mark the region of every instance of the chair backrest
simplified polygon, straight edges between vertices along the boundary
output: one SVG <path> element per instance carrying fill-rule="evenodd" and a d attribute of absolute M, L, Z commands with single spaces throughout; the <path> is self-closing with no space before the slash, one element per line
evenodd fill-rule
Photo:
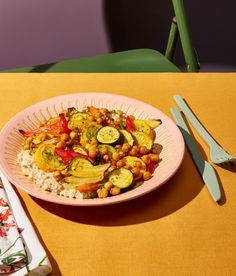
<path fill-rule="evenodd" d="M 187 70 L 190 72 L 197 72 L 199 69 L 199 63 L 198 61 L 196 52 L 192 44 L 192 42 L 189 27 L 188 25 L 186 13 L 184 5 L 183 0 L 172 0 L 173 5 L 177 24 L 179 34 L 182 47 L 185 60 L 187 66 Z"/>
<path fill-rule="evenodd" d="M 165 55 L 167 59 L 167 62 L 166 66 L 170 66 L 170 60 L 173 64 L 176 45 L 179 37 L 181 44 L 186 65 L 188 72 L 197 72 L 199 69 L 199 64 L 197 58 L 196 52 L 192 44 L 190 32 L 188 25 L 186 13 L 183 0 L 172 0 L 173 7 L 175 16 L 172 21 L 171 27 L 167 44 Z M 18 68 L 9 71 L 12 72 L 83 72 L 83 68 L 87 72 L 99 72 L 99 66 L 101 66 L 101 72 L 104 72 L 104 67 L 107 66 L 107 71 L 118 72 L 115 67 L 123 62 L 125 58 L 130 56 L 131 50 L 121 55 L 113 53 L 111 54 L 94 57 L 82 58 L 78 60 L 72 60 L 34 66 L 32 67 Z M 124 69 L 124 73 L 130 70 L 135 71 L 140 71 L 143 67 L 145 72 L 152 71 L 161 72 L 160 68 L 154 63 L 159 60 L 159 56 L 150 51 L 134 51 L 133 56 L 138 57 L 139 54 L 145 53 L 144 59 L 149 60 L 147 63 L 136 70 L 134 62 L 129 68 L 126 63 Z M 115 66 L 111 67 L 111 60 L 115 61 Z M 172 71 L 179 71 L 178 67 L 173 67 Z M 139 63 L 144 61 L 139 59 Z"/>

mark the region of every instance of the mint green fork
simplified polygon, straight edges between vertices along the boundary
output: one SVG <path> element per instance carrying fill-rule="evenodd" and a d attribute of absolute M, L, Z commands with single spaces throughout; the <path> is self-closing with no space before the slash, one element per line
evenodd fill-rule
<path fill-rule="evenodd" d="M 175 94 L 174 99 L 185 115 L 189 120 L 193 126 L 209 146 L 210 148 L 210 158 L 213 163 L 220 165 L 226 163 L 233 163 L 236 159 L 236 157 L 233 156 L 228 153 L 218 144 L 216 142 L 212 137 L 206 130 L 198 120 L 187 105 L 183 99 L 180 95 L 176 95 Z"/>

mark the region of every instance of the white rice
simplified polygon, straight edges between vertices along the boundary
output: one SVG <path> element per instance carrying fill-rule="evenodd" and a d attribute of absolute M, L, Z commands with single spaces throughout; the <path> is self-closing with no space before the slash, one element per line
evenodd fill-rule
<path fill-rule="evenodd" d="M 49 191 L 58 195 L 70 198 L 77 198 L 81 199 L 83 198 L 83 194 L 78 191 L 74 189 L 69 189 L 69 190 L 64 188 L 64 184 L 62 181 L 58 181 L 53 177 L 53 173 L 47 173 L 42 170 L 40 170 L 37 166 L 34 161 L 34 155 L 29 151 L 31 150 L 22 150 L 17 156 L 17 162 L 21 167 L 22 173 L 30 179 L 40 188 L 46 191 Z"/>

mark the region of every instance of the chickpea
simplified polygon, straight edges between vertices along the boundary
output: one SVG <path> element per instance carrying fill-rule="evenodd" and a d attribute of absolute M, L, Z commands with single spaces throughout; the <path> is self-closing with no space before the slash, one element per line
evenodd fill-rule
<path fill-rule="evenodd" d="M 122 118 L 120 117 L 118 118 L 117 119 L 115 122 L 116 125 L 120 125 L 122 122 Z"/>
<path fill-rule="evenodd" d="M 145 164 L 148 164 L 146 165 L 150 164 L 151 160 L 149 155 L 143 155 L 141 158 Z"/>
<path fill-rule="evenodd" d="M 103 120 L 100 116 L 99 118 L 96 119 L 96 121 L 98 124 L 102 124 Z"/>
<path fill-rule="evenodd" d="M 109 181 L 104 184 L 104 188 L 108 190 L 109 192 L 113 186 L 113 184 Z"/>
<path fill-rule="evenodd" d="M 125 153 L 122 151 L 117 152 L 119 153 L 121 159 L 122 158 L 125 156 Z"/>
<path fill-rule="evenodd" d="M 65 141 L 69 139 L 69 135 L 67 133 L 63 133 L 60 138 L 61 138 L 61 141 Z"/>
<path fill-rule="evenodd" d="M 116 164 L 117 168 L 119 168 L 126 166 L 125 165 L 125 161 L 123 160 L 119 160 L 119 162 L 118 160 Z"/>
<path fill-rule="evenodd" d="M 97 144 L 98 143 L 96 138 L 92 138 L 91 143 L 91 145 L 96 146 Z"/>
<path fill-rule="evenodd" d="M 56 144 L 56 148 L 59 148 L 64 149 L 66 146 L 66 142 L 65 141 L 61 141 Z"/>
<path fill-rule="evenodd" d="M 139 176 L 138 174 L 135 178 L 135 180 L 139 180 L 142 179 L 143 175 L 143 174 L 140 170 Z"/>
<path fill-rule="evenodd" d="M 139 150 L 140 154 L 143 155 L 144 155 L 148 153 L 148 150 L 146 146 L 141 146 Z"/>
<path fill-rule="evenodd" d="M 135 156 L 139 153 L 138 152 L 137 148 L 132 147 L 129 152 L 129 153 L 131 156 Z"/>
<path fill-rule="evenodd" d="M 120 151 L 122 147 L 121 145 L 116 145 L 115 148 L 117 151 Z"/>
<path fill-rule="evenodd" d="M 117 110 L 117 113 L 121 118 L 123 114 L 123 111 L 121 110 Z"/>
<path fill-rule="evenodd" d="M 107 118 L 107 123 L 108 125 L 112 125 L 113 121 L 111 119 Z"/>
<path fill-rule="evenodd" d="M 100 111 L 103 115 L 107 115 L 108 111 L 109 110 L 105 108 L 101 108 L 103 109 L 100 109 Z"/>
<path fill-rule="evenodd" d="M 105 147 L 101 147 L 99 150 L 100 154 L 103 156 L 108 154 L 108 149 Z"/>
<path fill-rule="evenodd" d="M 142 163 L 139 161 L 135 161 L 134 163 L 134 167 L 142 168 L 140 167 L 142 167 Z"/>
<path fill-rule="evenodd" d="M 106 198 L 108 195 L 108 190 L 105 188 L 101 188 L 97 190 L 98 197 L 101 198 Z"/>
<path fill-rule="evenodd" d="M 133 167 L 131 171 L 135 177 L 139 176 L 140 172 L 140 168 L 137 167 Z"/>
<path fill-rule="evenodd" d="M 71 131 L 69 135 L 72 140 L 77 138 L 78 136 L 78 134 L 76 132 L 72 131 Z"/>
<path fill-rule="evenodd" d="M 61 176 L 61 172 L 59 171 L 54 171 L 53 174 L 54 178 L 59 179 Z"/>
<path fill-rule="evenodd" d="M 110 158 L 108 154 L 104 154 L 106 155 L 103 155 L 103 158 L 106 162 L 109 161 Z"/>
<path fill-rule="evenodd" d="M 116 195 L 120 194 L 120 188 L 116 186 L 112 187 L 114 188 L 111 188 L 110 192 L 112 195 Z"/>
<path fill-rule="evenodd" d="M 125 143 L 124 145 L 123 143 L 121 150 L 125 153 L 126 153 L 130 150 L 131 146 L 127 143 Z"/>
<path fill-rule="evenodd" d="M 94 118 L 97 119 L 101 117 L 102 115 L 100 111 L 99 110 L 94 114 Z"/>
<path fill-rule="evenodd" d="M 90 148 L 88 152 L 88 155 L 93 158 L 94 157 L 95 157 L 97 153 L 96 150 L 97 149 L 91 148 Z"/>
<path fill-rule="evenodd" d="M 91 146 L 89 143 L 88 143 L 86 145 L 85 143 L 85 147 L 88 151 Z"/>
<path fill-rule="evenodd" d="M 116 167 L 116 165 L 117 161 L 113 159 L 111 161 L 112 166 Z"/>
<path fill-rule="evenodd" d="M 95 121 L 95 119 L 93 115 L 88 115 L 88 120 L 91 121 Z"/>
<path fill-rule="evenodd" d="M 151 162 L 154 162 L 152 163 L 157 164 L 159 162 L 159 158 L 158 154 L 151 154 L 150 157 Z"/>
<path fill-rule="evenodd" d="M 116 153 L 113 153 L 112 158 L 116 161 L 120 160 L 121 157 L 119 153 L 118 152 L 114 152 Z"/>
<path fill-rule="evenodd" d="M 133 148 L 139 150 L 139 146 L 137 145 L 133 145 Z"/>
<path fill-rule="evenodd" d="M 151 177 L 151 173 L 149 171 L 145 171 L 143 174 L 143 180 L 145 180 L 145 181 L 150 179 Z"/>

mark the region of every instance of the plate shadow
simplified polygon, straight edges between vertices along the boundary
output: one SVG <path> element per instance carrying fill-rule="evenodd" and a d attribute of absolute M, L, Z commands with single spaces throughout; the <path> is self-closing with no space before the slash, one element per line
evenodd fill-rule
<path fill-rule="evenodd" d="M 31 197 L 35 202 L 43 208 L 52 213 L 60 217 L 80 223 L 87 224 L 105 226 L 117 226 L 137 224 L 159 219 L 175 212 L 187 204 L 197 196 L 203 187 L 203 183 L 194 165 L 188 166 L 192 163 L 190 155 L 185 153 L 184 159 L 179 169 L 173 177 L 163 185 L 157 189 L 142 197 L 125 202 L 113 205 L 94 207 L 68 206 L 55 204 Z"/>

